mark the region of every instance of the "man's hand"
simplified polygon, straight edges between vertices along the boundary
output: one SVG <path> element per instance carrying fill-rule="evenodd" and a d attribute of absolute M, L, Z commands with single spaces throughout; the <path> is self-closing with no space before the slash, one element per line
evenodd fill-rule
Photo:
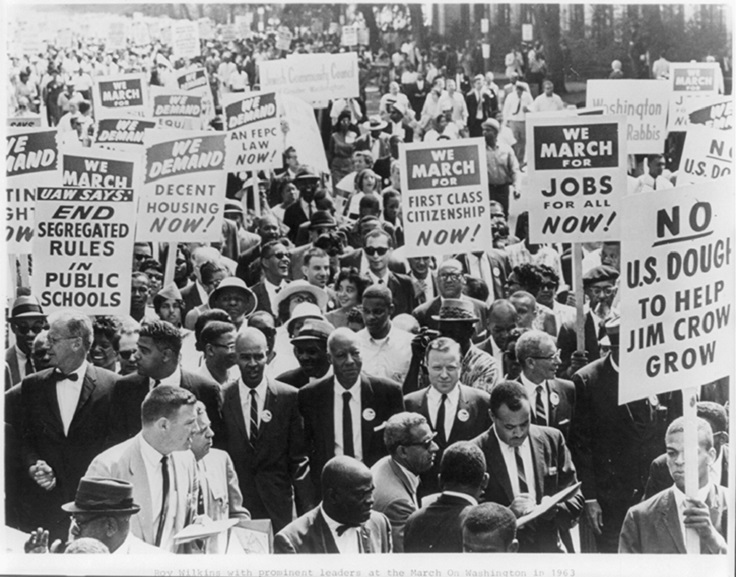
<path fill-rule="evenodd" d="M 36 530 L 32 531 L 28 540 L 24 545 L 25 553 L 30 554 L 63 553 L 63 546 L 61 540 L 56 540 L 52 545 L 50 551 L 48 546 L 49 532 L 40 527 Z"/>
<path fill-rule="evenodd" d="M 716 529 L 713 525 L 710 516 L 710 511 L 706 504 L 696 499 L 686 498 L 686 507 L 683 512 L 684 516 L 684 523 L 685 527 L 695 529 L 700 537 L 701 542 L 708 551 L 723 553 L 727 552 L 727 545 L 725 540 Z"/>
<path fill-rule="evenodd" d="M 509 507 L 516 517 L 518 518 L 532 511 L 536 505 L 535 501 L 531 497 L 529 493 L 521 493 L 513 500 Z"/>
<path fill-rule="evenodd" d="M 29 474 L 31 477 L 39 486 L 48 491 L 52 490 L 56 485 L 56 479 L 52 468 L 43 460 L 38 460 L 35 465 L 32 465 L 29 469 Z"/>
<path fill-rule="evenodd" d="M 595 534 L 600 535 L 602 532 L 603 525 L 602 516 L 602 509 L 596 500 L 585 501 L 585 507 L 584 509 L 586 518 L 590 526 Z"/>
<path fill-rule="evenodd" d="M 589 363 L 588 356 L 586 351 L 574 351 L 571 356 L 571 360 L 570 364 L 569 369 L 570 374 L 573 374 L 585 366 Z"/>

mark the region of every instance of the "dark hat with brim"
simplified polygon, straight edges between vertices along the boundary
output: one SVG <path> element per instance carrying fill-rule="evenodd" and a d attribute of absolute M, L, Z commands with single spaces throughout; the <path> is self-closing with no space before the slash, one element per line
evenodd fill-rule
<path fill-rule="evenodd" d="M 80 479 L 74 501 L 61 505 L 62 510 L 69 513 L 114 514 L 130 514 L 137 513 L 141 507 L 133 502 L 133 485 L 129 482 L 113 478 L 95 477 L 84 477 Z"/>
<path fill-rule="evenodd" d="M 443 323 L 450 322 L 470 322 L 474 323 L 480 320 L 476 315 L 474 306 L 471 302 L 461 299 L 445 299 L 440 308 L 439 315 L 431 315 L 434 321 Z"/>
<path fill-rule="evenodd" d="M 313 230 L 319 228 L 337 228 L 337 223 L 335 219 L 329 211 L 318 210 L 313 213 L 310 219 L 309 230 Z"/>
<path fill-rule="evenodd" d="M 10 320 L 21 319 L 19 318 L 41 317 L 45 317 L 41 306 L 37 298 L 29 295 L 30 296 L 21 296 L 17 298 L 13 304 L 11 311 Z"/>

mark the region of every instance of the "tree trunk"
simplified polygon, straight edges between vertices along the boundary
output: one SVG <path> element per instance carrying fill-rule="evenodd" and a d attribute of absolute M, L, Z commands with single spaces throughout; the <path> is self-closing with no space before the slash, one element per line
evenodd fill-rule
<path fill-rule="evenodd" d="M 407 5 L 409 10 L 412 30 L 413 39 L 417 47 L 425 49 L 426 37 L 426 30 L 424 24 L 424 19 L 421 4 L 411 3 Z"/>
<path fill-rule="evenodd" d="M 373 10 L 373 4 L 357 4 L 357 10 L 362 13 L 367 27 L 370 34 L 370 42 L 369 47 L 372 52 L 377 52 L 380 46 L 381 42 L 380 32 L 376 22 L 375 16 Z"/>
<path fill-rule="evenodd" d="M 554 83 L 556 93 L 561 94 L 566 94 L 563 56 L 560 44 L 560 16 L 558 4 L 537 4 L 533 6 L 535 18 L 539 26 L 543 47 L 543 52 L 545 56 L 548 71 L 547 76 Z"/>

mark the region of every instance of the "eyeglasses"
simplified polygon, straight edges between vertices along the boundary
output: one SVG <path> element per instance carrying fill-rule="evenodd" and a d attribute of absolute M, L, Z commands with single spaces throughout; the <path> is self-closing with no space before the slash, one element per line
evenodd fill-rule
<path fill-rule="evenodd" d="M 431 434 L 431 436 L 423 440 L 418 442 L 410 443 L 405 444 L 405 446 L 420 446 L 428 450 L 431 446 L 434 440 L 437 435 L 437 432 Z"/>
<path fill-rule="evenodd" d="M 98 515 L 90 517 L 84 520 L 80 520 L 79 516 L 71 515 L 70 518 L 71 520 L 80 530 L 92 522 L 98 519 L 103 517 L 102 515 Z"/>
<path fill-rule="evenodd" d="M 65 340 L 69 340 L 74 339 L 79 337 L 72 336 L 62 337 L 52 337 L 48 336 L 48 341 L 50 345 L 54 345 L 59 342 Z"/>
<path fill-rule="evenodd" d="M 558 287 L 557 283 L 551 282 L 545 282 L 541 284 L 541 288 L 543 289 L 550 290 L 554 290 Z"/>
<path fill-rule="evenodd" d="M 602 294 L 606 296 L 611 296 L 615 291 L 615 287 L 591 287 L 591 292 L 597 296 Z"/>
<path fill-rule="evenodd" d="M 376 255 L 383 256 L 388 252 L 389 248 L 387 247 L 367 247 L 363 249 L 368 256 L 372 256 Z"/>
<path fill-rule="evenodd" d="M 442 272 L 444 273 L 439 273 L 438 277 L 444 280 L 455 281 L 459 280 L 462 276 L 462 274 L 461 273 L 453 272 Z"/>
<path fill-rule="evenodd" d="M 134 349 L 132 350 L 118 351 L 119 356 L 123 359 L 125 360 L 129 360 L 136 351 Z"/>
<path fill-rule="evenodd" d="M 34 334 L 38 334 L 44 330 L 44 324 L 25 325 L 27 324 L 14 324 L 17 333 L 24 335 L 28 334 L 29 332 L 33 332 Z"/>
<path fill-rule="evenodd" d="M 269 258 L 275 258 L 279 260 L 290 256 L 289 253 L 285 252 L 275 252 L 270 255 Z"/>
<path fill-rule="evenodd" d="M 558 349 L 554 354 L 547 356 L 535 356 L 531 357 L 534 359 L 543 360 L 559 360 L 560 358 L 560 352 Z"/>

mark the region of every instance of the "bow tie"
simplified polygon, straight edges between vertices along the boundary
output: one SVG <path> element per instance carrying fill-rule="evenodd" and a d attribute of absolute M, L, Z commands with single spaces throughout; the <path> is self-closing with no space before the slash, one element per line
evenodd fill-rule
<path fill-rule="evenodd" d="M 52 378 L 57 382 L 65 380 L 76 381 L 78 380 L 78 373 L 71 373 L 67 375 L 57 369 L 52 373 Z"/>
<path fill-rule="evenodd" d="M 356 528 L 360 527 L 360 525 L 352 524 L 342 524 L 337 527 L 336 532 L 338 536 L 342 536 L 346 531 L 352 528 Z"/>

